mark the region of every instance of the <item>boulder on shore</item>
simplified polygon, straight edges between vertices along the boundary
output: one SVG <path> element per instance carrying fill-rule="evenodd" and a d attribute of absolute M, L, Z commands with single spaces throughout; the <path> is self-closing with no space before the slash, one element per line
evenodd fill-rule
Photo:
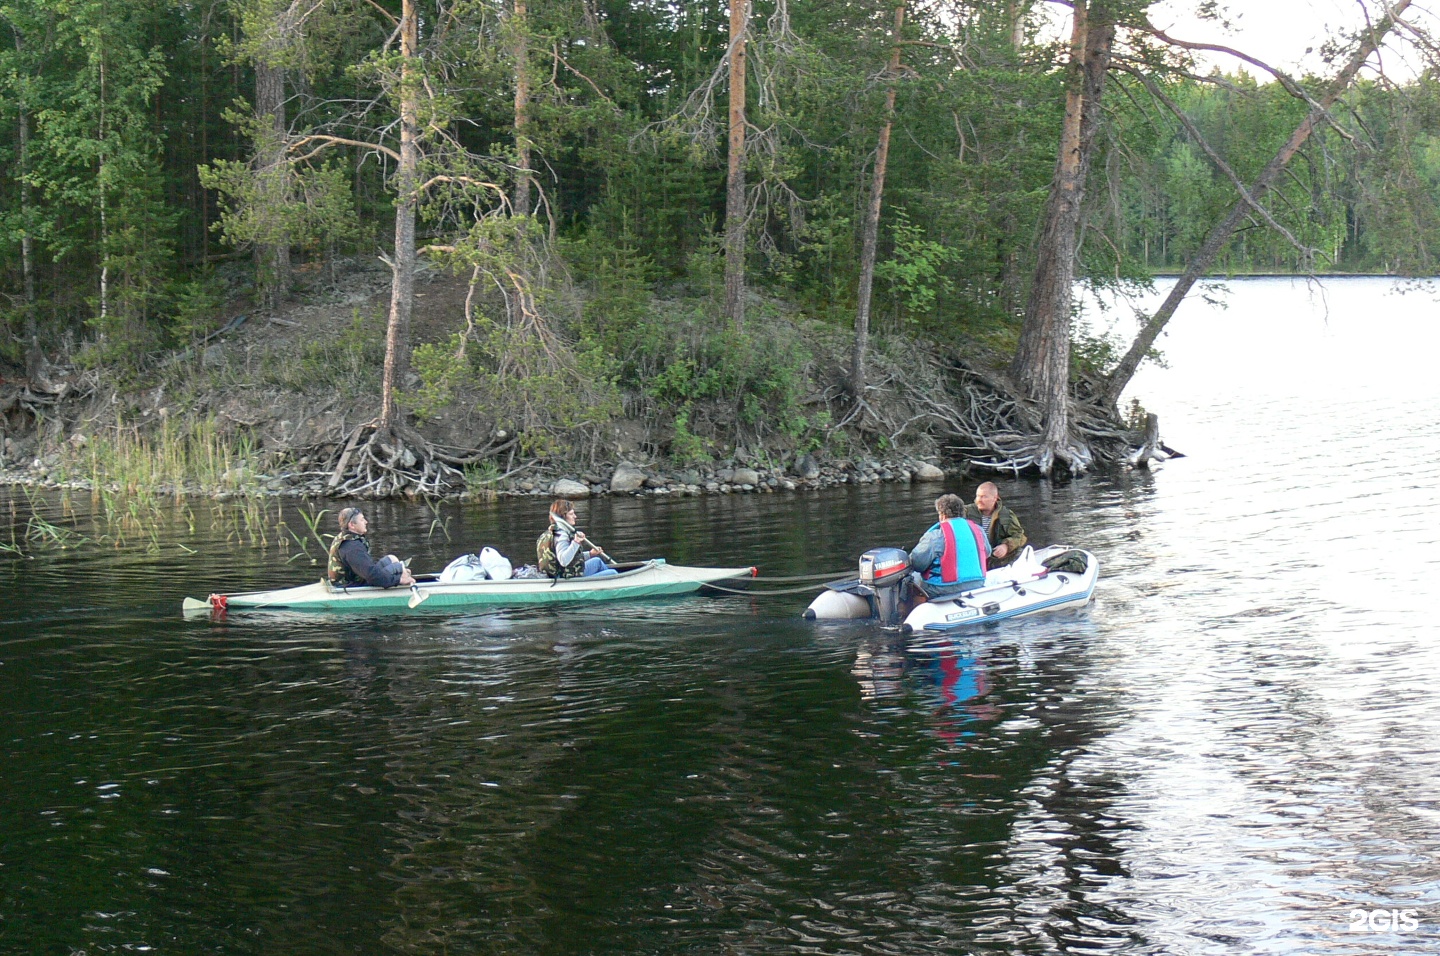
<path fill-rule="evenodd" d="M 816 480 L 820 475 L 820 467 L 813 455 L 807 453 L 798 457 L 795 462 L 792 471 L 796 476 L 806 480 Z"/>
<path fill-rule="evenodd" d="M 928 482 L 941 481 L 945 479 L 946 474 L 944 470 L 930 463 L 921 463 L 915 468 L 914 477 L 915 481 Z"/>
<path fill-rule="evenodd" d="M 753 469 L 741 467 L 734 470 L 730 479 L 730 483 L 738 485 L 749 485 L 754 486 L 759 484 L 760 478 L 758 472 Z"/>
<path fill-rule="evenodd" d="M 588 498 L 590 494 L 590 487 L 584 483 L 571 479 L 561 479 L 556 481 L 552 487 L 551 491 L 554 496 L 572 499 L 581 498 Z"/>
<path fill-rule="evenodd" d="M 646 477 L 643 471 L 637 465 L 623 460 L 616 467 L 609 481 L 609 488 L 612 493 L 631 493 L 641 489 L 645 485 Z"/>

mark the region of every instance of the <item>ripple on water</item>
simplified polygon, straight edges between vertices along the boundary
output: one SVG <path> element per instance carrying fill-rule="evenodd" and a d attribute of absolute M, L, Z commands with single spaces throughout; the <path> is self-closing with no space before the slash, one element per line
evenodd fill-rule
<path fill-rule="evenodd" d="M 1170 391 L 1150 395 L 1171 443 L 1192 454 L 1153 474 L 1100 475 L 1068 483 L 1000 482 L 1037 542 L 1066 541 L 1093 549 L 1105 570 L 1091 609 L 1017 622 L 972 635 L 897 637 L 856 622 L 814 627 L 797 619 L 809 596 L 700 598 L 589 608 L 349 617 L 293 614 L 182 620 L 180 597 L 274 586 L 319 573 L 292 551 L 238 537 L 233 514 L 162 517 L 151 547 L 87 547 L 0 563 L 0 689 L 6 696 L 7 787 L 0 789 L 7 851 L 26 865 L 0 867 L 6 929 L 38 952 L 171 946 L 177 952 L 789 952 L 1416 953 L 1433 951 L 1440 910 L 1440 756 L 1430 596 L 1440 561 L 1430 465 L 1440 454 L 1440 386 L 1417 372 L 1371 381 L 1368 345 L 1342 335 L 1343 294 L 1331 300 L 1338 345 L 1299 339 L 1309 319 L 1273 299 L 1276 284 L 1255 287 L 1268 321 L 1206 314 L 1204 336 L 1172 330 Z M 587 501 L 582 519 L 613 552 L 801 575 L 848 568 L 867 547 L 913 543 L 941 486 L 870 487 L 812 495 Z M 383 545 L 431 567 L 482 542 L 527 555 L 543 501 L 443 506 L 449 540 L 426 507 L 376 502 L 374 523 Z M 1301 351 L 1282 370 L 1263 364 L 1275 323 Z M 1414 932 L 1369 916 L 1414 909 Z M 1333 368 L 1354 371 L 1344 392 L 1333 389 Z M 84 509 L 65 519 L 89 536 Z"/>

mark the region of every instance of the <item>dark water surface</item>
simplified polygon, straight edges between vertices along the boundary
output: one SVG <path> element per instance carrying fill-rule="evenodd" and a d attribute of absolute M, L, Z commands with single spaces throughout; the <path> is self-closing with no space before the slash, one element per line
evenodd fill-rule
<path fill-rule="evenodd" d="M 87 542 L 0 555 L 0 952 L 9 953 L 1288 953 L 1432 953 L 1440 951 L 1440 662 L 1431 607 L 1440 591 L 1435 471 L 1440 445 L 1432 300 L 1387 296 L 1388 282 L 1336 282 L 1322 304 L 1291 282 L 1236 283 L 1229 311 L 1196 310 L 1176 323 L 1169 372 L 1148 373 L 1136 387 L 1186 457 L 1152 474 L 1092 476 L 1072 483 L 1001 482 L 1036 541 L 1082 544 L 1101 556 L 1102 581 L 1089 611 L 1007 624 L 966 638 L 896 638 L 859 623 L 809 625 L 798 618 L 808 595 L 724 597 L 507 612 L 182 618 L 181 597 L 281 585 L 320 575 L 270 513 L 260 522 L 233 505 L 187 502 L 118 546 L 92 502 L 0 492 L 0 544 L 23 536 L 32 510 Z M 821 494 L 585 502 L 580 521 L 618 558 L 663 554 L 676 564 L 757 564 L 770 576 L 847 569 L 865 547 L 913 544 L 941 487 L 874 486 Z M 370 505 L 373 537 L 424 569 L 487 544 L 527 561 L 547 503 L 539 499 L 459 506 Z M 284 522 L 303 538 L 302 506 L 284 505 Z M 944 486 L 970 496 L 973 480 Z"/>

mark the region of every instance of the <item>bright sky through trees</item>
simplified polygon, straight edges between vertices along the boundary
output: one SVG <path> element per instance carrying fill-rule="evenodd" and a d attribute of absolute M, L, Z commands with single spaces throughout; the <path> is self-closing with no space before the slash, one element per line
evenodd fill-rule
<path fill-rule="evenodd" d="M 1320 53 L 1325 42 L 1336 37 L 1339 30 L 1349 34 L 1364 24 L 1365 10 L 1357 0 L 1233 0 L 1217 4 L 1219 19 L 1202 19 L 1194 14 L 1197 0 L 1166 0 L 1151 8 L 1152 23 L 1180 39 L 1219 44 L 1240 50 L 1278 68 L 1301 72 L 1326 72 Z M 1392 43 L 1387 50 L 1385 68 L 1394 76 L 1412 75 L 1416 67 L 1405 65 Z M 1242 64 L 1221 54 L 1202 61 L 1226 71 L 1241 69 Z"/>
<path fill-rule="evenodd" d="M 1195 14 L 1200 0 L 1164 0 L 1150 7 L 1151 22 L 1177 39 L 1221 45 L 1241 51 L 1279 69 L 1302 74 L 1329 72 L 1319 53 L 1327 40 L 1337 37 L 1337 31 L 1351 34 L 1364 23 L 1365 7 L 1357 0 L 1221 0 L 1216 5 L 1217 18 L 1203 18 Z M 1393 41 L 1386 47 L 1385 71 L 1399 80 L 1416 74 L 1420 66 L 1399 54 Z M 1036 11 L 1049 18 L 1058 37 L 1069 35 L 1069 7 L 1060 3 L 1044 3 Z M 1223 72 L 1260 72 L 1235 58 L 1218 54 L 1196 54 L 1202 66 L 1218 68 Z M 1372 16 L 1378 15 L 1379 3 L 1369 4 Z"/>

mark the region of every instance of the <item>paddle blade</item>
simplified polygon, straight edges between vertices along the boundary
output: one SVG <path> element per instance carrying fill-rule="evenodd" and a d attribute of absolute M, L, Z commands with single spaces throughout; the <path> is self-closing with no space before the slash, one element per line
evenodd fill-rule
<path fill-rule="evenodd" d="M 413 609 L 417 607 L 430 597 L 430 591 L 421 592 L 417 586 L 412 585 L 411 589 L 411 596 L 408 602 L 409 609 Z"/>
<path fill-rule="evenodd" d="M 182 611 L 208 611 L 211 605 L 207 602 L 187 597 L 183 600 L 182 607 Z"/>

